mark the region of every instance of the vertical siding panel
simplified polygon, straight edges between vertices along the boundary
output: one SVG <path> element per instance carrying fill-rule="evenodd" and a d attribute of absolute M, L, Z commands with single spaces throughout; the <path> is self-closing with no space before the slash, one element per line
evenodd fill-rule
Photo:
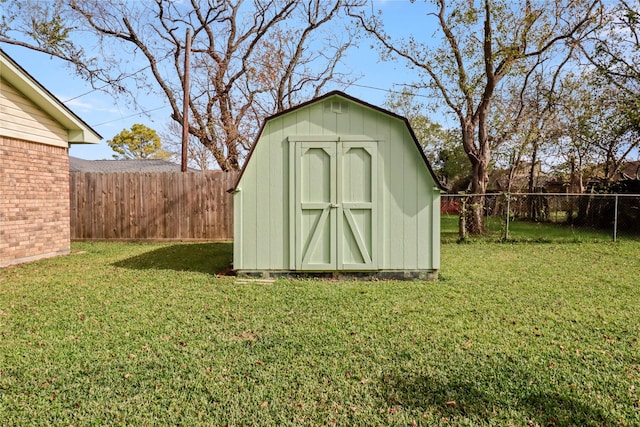
<path fill-rule="evenodd" d="M 243 263 L 245 269 L 257 269 L 257 225 L 258 217 L 257 212 L 258 208 L 257 201 L 257 183 L 258 179 L 257 175 L 256 166 L 257 162 L 252 162 L 244 171 L 242 186 L 243 222 L 242 226 Z M 258 154 L 254 152 L 254 155 Z"/>
<path fill-rule="evenodd" d="M 323 125 L 323 108 L 322 104 L 310 106 L 308 114 L 309 125 L 308 132 L 309 135 L 322 135 L 324 130 Z"/>
<path fill-rule="evenodd" d="M 354 135 L 365 135 L 364 126 L 364 112 L 363 108 L 354 104 L 350 104 L 350 113 L 349 115 L 350 119 L 348 125 L 349 127 L 347 133 Z"/>
<path fill-rule="evenodd" d="M 296 248 L 292 241 L 295 233 L 293 218 L 291 214 L 291 201 L 292 193 L 290 193 L 291 184 L 295 178 L 291 173 L 292 164 L 288 163 L 287 181 L 283 185 L 288 194 L 286 211 L 288 214 L 288 222 L 283 225 L 288 229 L 288 239 L 286 245 L 288 248 L 284 261 L 287 267 L 290 268 L 295 256 Z M 284 138 L 297 134 L 296 121 L 297 115 L 292 114 L 282 118 L 282 129 Z M 323 124 L 324 118 L 320 109 L 315 109 L 313 115 L 315 121 L 316 116 Z M 288 147 L 283 154 L 285 156 L 292 156 Z"/>
<path fill-rule="evenodd" d="M 390 119 L 386 119 L 385 121 L 389 129 L 388 135 L 388 143 L 390 146 L 389 158 L 390 162 L 389 166 L 390 170 L 388 196 L 389 213 L 388 220 L 391 228 L 389 236 L 389 265 L 391 269 L 400 269 L 404 268 L 403 262 L 404 258 L 404 231 L 405 215 L 403 208 L 405 201 L 404 176 L 405 148 L 403 145 L 402 135 L 397 132 L 391 126 Z"/>
<path fill-rule="evenodd" d="M 440 243 L 441 233 L 440 226 L 441 228 L 440 215 L 441 215 L 440 208 L 440 191 L 434 189 L 431 193 L 432 197 L 430 227 L 432 233 L 431 238 L 431 259 L 432 263 L 429 267 L 433 269 L 440 269 Z M 434 186 L 435 188 L 435 181 Z"/>
<path fill-rule="evenodd" d="M 235 206 L 234 202 L 235 198 L 230 194 L 227 194 L 228 206 L 227 212 L 232 213 L 235 211 Z M 231 188 L 233 184 L 235 184 L 237 177 L 235 173 L 230 179 L 229 184 L 229 188 Z M 233 233 L 231 234 L 235 241 L 235 235 L 233 235 L 234 232 L 235 234 L 234 223 L 230 222 L 230 229 Z M 229 220 L 233 220 L 234 218 L 235 217 L 231 216 L 230 215 Z"/>
<path fill-rule="evenodd" d="M 313 105 L 311 108 L 302 109 L 297 111 L 292 114 L 296 119 L 296 126 L 295 124 L 296 129 L 295 134 L 298 135 L 310 135 L 311 123 L 311 110 L 313 109 Z"/>
<path fill-rule="evenodd" d="M 244 219 L 243 192 L 241 191 L 233 193 L 234 212 L 233 210 L 234 222 L 234 229 L 233 233 L 234 237 L 233 244 L 233 268 L 239 270 L 247 268 L 244 260 L 245 254 L 248 250 L 248 248 L 244 240 L 243 232 L 245 223 Z"/>
<path fill-rule="evenodd" d="M 268 248 L 268 264 L 269 268 L 273 268 L 280 269 L 284 268 L 284 263 L 285 255 L 283 251 L 285 243 L 288 238 L 288 234 L 285 229 L 288 228 L 288 215 L 285 214 L 286 210 L 288 182 L 284 182 L 284 175 L 286 168 L 282 154 L 283 152 L 287 152 L 287 144 L 282 133 L 280 122 L 277 121 L 266 128 L 265 136 L 268 143 L 269 173 L 269 211 L 268 242 L 265 243 Z"/>
<path fill-rule="evenodd" d="M 432 245 L 432 231 L 430 226 L 432 214 L 432 199 L 433 187 L 423 165 L 423 162 L 420 156 L 415 156 L 416 168 L 417 173 L 418 189 L 416 196 L 418 201 L 417 233 L 417 258 L 418 268 L 423 269 L 427 269 L 431 268 Z"/>
<path fill-rule="evenodd" d="M 253 156 L 260 161 L 255 164 L 256 175 L 257 174 L 254 188 L 256 192 L 256 236 L 255 240 L 257 248 L 256 268 L 261 269 L 269 269 L 269 253 L 270 223 L 273 213 L 271 210 L 271 197 L 277 197 L 277 194 L 271 194 L 270 175 L 270 148 L 270 140 L 267 134 L 256 148 Z"/>
<path fill-rule="evenodd" d="M 351 109 L 353 106 L 353 104 L 349 104 L 349 113 L 341 112 L 343 113 L 333 113 L 336 117 L 336 134 L 350 134 L 351 123 L 350 125 L 352 115 L 351 114 Z"/>
<path fill-rule="evenodd" d="M 219 182 L 219 187 L 214 187 L 216 190 L 215 198 L 212 198 L 211 208 L 216 210 L 216 216 L 213 218 L 221 218 L 218 222 L 220 225 L 217 235 L 219 240 L 228 240 L 234 236 L 234 213 L 233 204 L 234 196 L 226 191 L 233 187 L 236 174 L 232 173 L 219 172 L 216 175 L 217 182 Z M 215 200 L 220 200 L 220 203 L 214 203 Z"/>
<path fill-rule="evenodd" d="M 403 229 L 404 241 L 404 268 L 410 270 L 417 269 L 418 235 L 417 237 L 418 209 L 417 199 L 418 193 L 418 172 L 416 168 L 416 152 L 413 144 L 409 145 L 409 141 L 407 141 L 408 133 L 402 132 L 399 136 L 403 144 L 405 155 L 403 164 L 404 176 L 404 192 L 403 196 L 404 204 L 404 225 Z"/>
<path fill-rule="evenodd" d="M 323 129 L 324 127 L 323 134 L 326 135 L 333 135 L 337 134 L 338 130 L 338 126 L 337 119 L 338 114 L 334 113 L 331 111 L 325 112 L 323 108 Z"/>

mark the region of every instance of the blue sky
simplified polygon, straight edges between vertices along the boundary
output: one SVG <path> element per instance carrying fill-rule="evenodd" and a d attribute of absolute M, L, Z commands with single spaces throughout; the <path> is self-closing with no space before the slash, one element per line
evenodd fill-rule
<path fill-rule="evenodd" d="M 61 61 L 24 48 L 3 44 L 2 49 L 59 99 L 87 123 L 103 136 L 103 141 L 98 145 L 74 145 L 70 150 L 70 155 L 87 159 L 111 159 L 114 153 L 105 142 L 123 129 L 128 129 L 135 123 L 142 123 L 160 132 L 164 129 L 169 120 L 170 109 L 163 97 L 140 95 L 137 100 L 144 110 L 149 111 L 148 115 L 136 110 L 124 99 L 115 100 L 109 95 L 94 90 Z M 376 105 L 383 105 L 387 94 L 385 90 L 399 89 L 399 85 L 413 82 L 415 78 L 402 62 L 388 61 L 380 61 L 378 51 L 370 47 L 371 41 L 363 38 L 360 42 L 360 47 L 349 52 L 345 62 L 347 67 L 353 74 L 362 76 L 355 85 L 345 90 L 349 94 Z M 373 0 L 373 10 L 382 9 L 386 28 L 391 35 L 406 35 L 412 32 L 423 37 L 431 37 L 431 31 L 426 31 L 424 14 L 416 13 L 420 7 L 405 0 Z"/>

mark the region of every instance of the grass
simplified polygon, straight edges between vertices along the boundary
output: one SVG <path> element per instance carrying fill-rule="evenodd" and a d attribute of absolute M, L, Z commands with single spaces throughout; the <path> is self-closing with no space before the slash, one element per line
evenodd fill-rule
<path fill-rule="evenodd" d="M 599 426 L 640 424 L 640 328 L 638 278 L 640 247 L 637 242 L 616 243 L 443 245 L 441 279 L 437 282 L 377 282 L 301 280 L 279 280 L 272 284 L 236 284 L 232 277 L 217 276 L 229 266 L 231 244 L 151 244 L 91 243 L 73 244 L 73 255 L 0 270 L 0 424 L 5 425 L 433 425 Z"/>
<path fill-rule="evenodd" d="M 516 242 L 524 242 L 547 243 L 551 242 L 562 243 L 597 242 L 612 242 L 612 231 L 577 227 L 559 223 L 541 222 L 535 222 L 523 220 L 514 220 L 509 223 L 509 241 Z M 471 241 L 476 240 L 493 242 L 504 241 L 506 225 L 503 217 L 485 217 L 487 232 L 483 237 L 470 237 Z M 443 215 L 441 221 L 443 243 L 450 243 L 458 241 L 459 237 L 458 228 L 458 215 Z M 633 239 L 635 236 L 625 235 L 618 235 L 618 239 Z"/>

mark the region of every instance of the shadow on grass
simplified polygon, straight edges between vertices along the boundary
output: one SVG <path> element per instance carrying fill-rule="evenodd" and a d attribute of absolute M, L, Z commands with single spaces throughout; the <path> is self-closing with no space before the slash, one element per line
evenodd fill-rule
<path fill-rule="evenodd" d="M 483 424 L 491 424 L 501 419 L 512 419 L 515 412 L 525 417 L 529 425 L 579 426 L 592 426 L 615 425 L 616 421 L 600 408 L 590 405 L 586 397 L 580 399 L 575 396 L 564 395 L 556 391 L 543 392 L 538 386 L 529 384 L 524 378 L 509 378 L 510 385 L 502 388 L 494 384 L 485 384 L 486 390 L 482 390 L 482 384 L 476 384 L 467 379 L 454 378 L 448 379 L 438 379 L 398 374 L 387 378 L 385 390 L 386 396 L 386 403 L 390 406 L 398 405 L 424 411 L 433 411 L 454 423 L 462 419 Z M 520 388 L 516 385 L 520 383 L 524 383 Z"/>
<path fill-rule="evenodd" d="M 167 270 L 184 271 L 206 273 L 214 275 L 227 275 L 231 273 L 232 253 L 232 243 L 212 243 L 178 244 L 164 247 L 114 263 L 113 265 L 118 267 L 137 270 Z"/>

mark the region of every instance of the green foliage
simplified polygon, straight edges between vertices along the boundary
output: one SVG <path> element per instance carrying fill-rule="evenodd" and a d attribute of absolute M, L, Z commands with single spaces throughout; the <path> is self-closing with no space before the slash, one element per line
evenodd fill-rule
<path fill-rule="evenodd" d="M 640 326 L 637 269 L 640 249 L 636 242 L 613 244 L 552 244 L 508 245 L 493 243 L 442 246 L 442 273 L 437 283 L 279 280 L 271 284 L 237 283 L 231 278 L 215 276 L 231 261 L 231 244 L 151 244 L 93 243 L 73 244 L 73 255 L 0 270 L 0 421 L 1 425 L 359 425 L 363 426 L 450 425 L 638 425 Z"/>
<path fill-rule="evenodd" d="M 427 107 L 420 101 L 415 93 L 405 88 L 401 93 L 390 93 L 385 102 L 387 108 L 407 118 L 431 165 L 440 182 L 452 191 L 464 190 L 471 174 L 471 165 L 462 145 L 459 130 L 445 129 L 438 123 L 432 121 L 427 114 Z"/>
<path fill-rule="evenodd" d="M 2 19 L 0 23 L 0 36 L 8 38 L 4 42 L 13 43 L 12 36 L 16 36 L 20 33 L 24 33 L 28 40 L 32 40 L 39 50 L 49 52 L 53 55 L 60 56 L 79 54 L 81 50 L 77 48 L 70 39 L 71 32 L 75 27 L 66 22 L 62 12 L 64 7 L 61 1 L 13 0 L 3 10 Z"/>
<path fill-rule="evenodd" d="M 119 159 L 166 159 L 170 157 L 169 153 L 162 149 L 161 140 L 156 131 L 142 124 L 134 124 L 130 130 L 123 129 L 119 134 L 115 135 L 112 139 L 107 141 L 108 144 L 117 154 L 112 157 Z"/>

